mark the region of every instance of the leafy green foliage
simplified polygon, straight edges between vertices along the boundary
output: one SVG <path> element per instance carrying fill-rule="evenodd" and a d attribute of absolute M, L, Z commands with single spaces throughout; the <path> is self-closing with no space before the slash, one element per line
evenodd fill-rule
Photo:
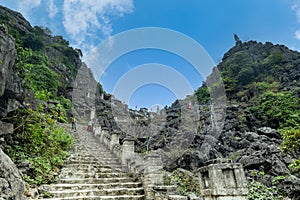
<path fill-rule="evenodd" d="M 224 63 L 224 69 L 226 69 L 222 71 L 222 76 L 226 89 L 227 92 L 231 92 L 236 91 L 243 86 L 251 82 L 256 75 L 256 69 L 258 64 L 252 60 L 248 53 L 244 51 L 241 51 L 236 53 Z"/>
<path fill-rule="evenodd" d="M 28 183 L 37 185 L 50 183 L 55 181 L 55 175 L 63 163 L 63 158 L 66 157 L 67 153 L 73 142 L 71 135 L 65 133 L 63 129 L 58 126 L 52 118 L 50 114 L 45 114 L 42 109 L 38 110 L 34 110 L 30 108 L 22 108 L 15 112 L 11 120 L 14 124 L 15 130 L 14 135 L 11 136 L 11 143 L 4 150 L 17 165 L 25 161 L 30 162 L 30 170 L 24 173 L 24 178 Z"/>
<path fill-rule="evenodd" d="M 39 52 L 34 52 L 30 49 L 21 47 L 19 46 L 17 50 L 18 55 L 17 56 L 17 60 L 15 64 L 14 68 L 19 77 L 21 78 L 23 87 L 31 89 L 36 93 L 36 98 L 41 99 L 39 100 L 44 100 L 55 97 L 57 95 L 58 87 L 60 86 L 60 82 L 58 80 L 58 74 L 57 74 L 47 66 L 49 63 L 48 58 L 46 55 Z"/>
<path fill-rule="evenodd" d="M 258 101 L 256 106 L 251 109 L 255 114 L 255 115 L 269 126 L 276 128 L 295 127 L 300 126 L 300 114 L 299 105 L 300 101 L 296 98 L 289 92 L 280 92 L 276 93 L 268 92 L 262 95 L 261 95 Z"/>
<path fill-rule="evenodd" d="M 266 66 L 270 66 L 270 67 L 282 64 L 282 63 L 284 60 L 284 58 L 281 52 L 277 50 L 278 51 L 274 50 L 276 51 L 272 51 L 263 61 L 263 64 Z"/>
<path fill-rule="evenodd" d="M 204 84 L 203 86 L 199 87 L 195 92 L 195 94 L 197 98 L 198 102 L 203 104 L 207 103 L 211 100 L 209 90 Z"/>
<path fill-rule="evenodd" d="M 179 169 L 177 169 L 169 176 L 165 176 L 164 179 L 164 184 L 169 185 L 176 185 L 177 187 L 176 189 L 179 194 L 184 195 L 188 195 L 189 193 L 193 193 L 200 196 L 200 188 L 199 184 L 193 176 L 187 171 L 183 171 Z"/>
<path fill-rule="evenodd" d="M 268 187 L 264 185 L 261 183 L 254 181 L 253 181 L 248 184 L 248 193 L 247 200 L 263 200 L 267 199 L 274 200 L 284 200 L 287 195 L 283 193 L 273 185 L 272 187 Z"/>
<path fill-rule="evenodd" d="M 281 129 L 280 131 L 282 135 L 283 138 L 282 149 L 284 152 L 295 153 L 298 155 L 300 154 L 300 125 L 299 125 L 295 128 L 289 128 Z M 300 175 L 300 156 L 299 158 L 293 161 L 289 166 L 290 169 L 292 173 L 294 173 Z"/>
<path fill-rule="evenodd" d="M 100 94 L 106 94 L 106 93 L 103 88 L 101 84 L 100 84 L 98 81 L 97 86 L 99 90 Z"/>
<path fill-rule="evenodd" d="M 279 132 L 281 133 L 283 140 L 282 146 L 282 150 L 287 153 L 295 153 L 299 155 L 300 151 L 300 110 L 299 106 L 300 104 L 300 100 L 292 95 L 290 92 L 281 92 L 275 93 L 271 92 L 267 92 L 260 97 L 256 106 L 252 110 L 258 118 L 265 122 L 270 126 L 274 128 L 279 128 Z M 292 172 L 300 174 L 300 157 L 296 160 L 289 166 Z"/>
<path fill-rule="evenodd" d="M 27 34 L 29 35 L 26 35 L 22 38 L 23 44 L 25 48 L 29 48 L 35 51 L 43 50 L 45 46 L 45 45 L 43 41 L 42 37 L 36 35 L 31 33 Z"/>

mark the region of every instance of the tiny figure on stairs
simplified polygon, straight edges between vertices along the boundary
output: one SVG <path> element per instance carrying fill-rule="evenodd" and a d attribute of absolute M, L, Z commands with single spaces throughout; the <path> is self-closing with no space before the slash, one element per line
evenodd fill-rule
<path fill-rule="evenodd" d="M 71 119 L 72 126 L 72 130 L 75 130 L 76 132 L 76 119 L 73 115 Z"/>
<path fill-rule="evenodd" d="M 93 127 L 92 129 L 93 124 L 92 120 L 89 120 L 87 130 L 88 132 L 92 132 L 92 131 Z"/>

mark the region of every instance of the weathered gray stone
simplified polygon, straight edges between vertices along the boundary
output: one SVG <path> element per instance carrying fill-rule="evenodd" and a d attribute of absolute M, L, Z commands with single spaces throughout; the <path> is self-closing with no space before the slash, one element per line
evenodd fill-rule
<path fill-rule="evenodd" d="M 124 139 L 122 147 L 122 159 L 121 157 L 122 164 L 126 164 L 127 163 L 127 159 L 128 159 L 134 156 L 134 140 L 129 138 L 125 138 L 127 139 Z"/>
<path fill-rule="evenodd" d="M 24 181 L 23 181 L 20 173 L 15 165 L 7 155 L 0 149 L 0 198 L 7 199 L 21 200 L 25 199 L 23 195 L 24 190 L 25 188 Z"/>
<path fill-rule="evenodd" d="M 258 134 L 262 135 L 266 135 L 267 137 L 281 139 L 281 136 L 279 132 L 278 134 L 278 131 L 269 127 L 262 127 L 258 129 L 257 132 Z"/>
<path fill-rule="evenodd" d="M 97 90 L 97 83 L 94 78 L 93 74 L 90 68 L 84 63 L 83 63 L 78 71 L 76 78 L 73 84 L 72 101 L 73 105 L 79 116 L 83 119 L 87 121 L 91 119 L 95 118 L 95 97 Z"/>
<path fill-rule="evenodd" d="M 199 182 L 202 196 L 206 200 L 245 200 L 248 193 L 247 187 L 247 183 L 242 165 L 238 163 L 221 163 L 215 164 L 210 164 L 207 166 L 200 168 L 198 171 Z"/>
<path fill-rule="evenodd" d="M 8 134 L 12 134 L 13 132 L 13 124 L 7 123 L 0 121 L 0 136 L 2 136 Z"/>
<path fill-rule="evenodd" d="M 12 75 L 12 67 L 14 63 L 16 56 L 16 52 L 14 43 L 12 37 L 7 34 L 9 33 L 5 32 L 1 27 L 0 32 L 0 53 L 1 51 L 0 58 L 0 96 L 2 96 L 3 95 L 6 88 L 6 86 L 9 80 Z M 0 26 L 5 28 L 7 28 L 3 25 Z"/>

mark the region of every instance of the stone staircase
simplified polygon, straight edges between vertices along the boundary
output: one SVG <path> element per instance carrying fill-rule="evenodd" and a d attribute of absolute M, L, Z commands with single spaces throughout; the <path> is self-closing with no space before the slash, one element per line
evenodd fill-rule
<path fill-rule="evenodd" d="M 74 136 L 75 140 L 74 146 L 60 173 L 58 182 L 56 184 L 50 185 L 47 194 L 51 194 L 51 200 L 65 200 L 69 199 L 76 200 L 93 200 L 104 199 L 127 200 L 125 199 L 138 200 L 145 199 L 143 186 L 141 181 L 133 177 L 126 171 L 125 167 L 121 165 L 119 160 L 103 145 L 99 143 L 92 133 L 86 131 L 86 127 L 78 125 L 76 132 L 69 130 Z"/>

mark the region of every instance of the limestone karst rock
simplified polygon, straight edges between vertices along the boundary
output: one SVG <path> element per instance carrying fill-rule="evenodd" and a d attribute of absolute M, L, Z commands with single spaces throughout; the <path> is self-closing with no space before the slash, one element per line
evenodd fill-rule
<path fill-rule="evenodd" d="M 15 165 L 7 155 L 0 149 L 0 199 L 8 199 L 21 200 L 25 199 L 23 195 L 23 193 L 25 189 L 25 185 L 23 180 L 19 171 Z"/>

